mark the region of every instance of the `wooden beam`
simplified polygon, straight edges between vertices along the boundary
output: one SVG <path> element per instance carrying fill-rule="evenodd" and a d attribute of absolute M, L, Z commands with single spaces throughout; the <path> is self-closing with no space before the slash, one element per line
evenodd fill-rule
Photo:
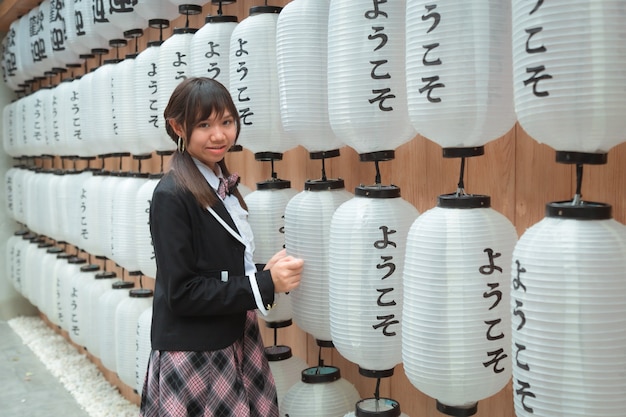
<path fill-rule="evenodd" d="M 3 0 L 0 4 L 0 32 L 5 33 L 8 31 L 11 23 L 27 13 L 33 8 L 37 6 L 40 2 L 40 0 Z"/>

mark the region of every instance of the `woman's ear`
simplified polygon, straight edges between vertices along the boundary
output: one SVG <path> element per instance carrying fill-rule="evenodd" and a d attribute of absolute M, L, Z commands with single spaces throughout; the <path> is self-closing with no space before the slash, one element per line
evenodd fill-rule
<path fill-rule="evenodd" d="M 173 119 L 168 119 L 167 122 L 174 131 L 178 137 L 184 137 L 183 132 L 184 134 L 182 127 Z"/>

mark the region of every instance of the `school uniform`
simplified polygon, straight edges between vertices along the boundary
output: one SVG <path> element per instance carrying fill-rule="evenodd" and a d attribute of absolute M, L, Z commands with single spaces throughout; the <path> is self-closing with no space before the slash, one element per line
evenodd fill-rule
<path fill-rule="evenodd" d="M 274 288 L 269 271 L 258 271 L 252 260 L 254 246 L 245 211 L 233 195 L 211 208 L 201 208 L 191 193 L 178 187 L 172 174 L 167 173 L 154 190 L 150 211 L 150 225 L 156 257 L 157 270 L 154 294 L 151 338 L 152 350 L 142 396 L 141 416 L 265 417 L 278 415 L 275 385 L 265 356 L 255 310 L 265 313 L 274 300 Z M 214 172 L 198 161 L 194 161 L 210 185 L 216 190 L 219 181 Z"/>

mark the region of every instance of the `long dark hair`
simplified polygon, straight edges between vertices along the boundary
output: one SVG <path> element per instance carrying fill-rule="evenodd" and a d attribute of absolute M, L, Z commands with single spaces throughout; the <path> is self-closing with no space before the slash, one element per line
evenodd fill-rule
<path fill-rule="evenodd" d="M 185 136 L 181 138 L 186 148 L 194 127 L 200 121 L 205 120 L 214 114 L 220 117 L 226 112 L 230 113 L 237 125 L 237 139 L 241 128 L 239 113 L 228 90 L 219 82 L 205 77 L 192 77 L 184 80 L 175 88 L 164 111 L 164 118 L 166 122 L 166 131 L 175 143 L 178 143 L 179 137 L 167 121 L 172 118 L 184 131 Z M 191 192 L 202 207 L 214 206 L 219 202 L 219 198 L 198 169 L 188 152 L 176 150 L 173 155 L 170 162 L 170 175 L 173 175 L 178 186 Z M 218 163 L 225 177 L 231 175 L 223 158 Z M 247 209 L 244 201 L 237 188 L 233 194 L 237 197 L 243 208 Z"/>

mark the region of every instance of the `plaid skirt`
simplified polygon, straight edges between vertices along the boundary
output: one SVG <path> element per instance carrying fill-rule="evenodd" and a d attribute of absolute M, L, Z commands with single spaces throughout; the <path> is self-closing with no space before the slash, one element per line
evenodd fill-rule
<path fill-rule="evenodd" d="M 152 351 L 150 357 L 141 400 L 140 417 L 279 417 L 275 383 L 264 353 L 264 346 L 259 331 L 256 313 L 249 310 L 246 320 L 244 336 L 228 347 L 217 351 L 185 352 Z"/>

